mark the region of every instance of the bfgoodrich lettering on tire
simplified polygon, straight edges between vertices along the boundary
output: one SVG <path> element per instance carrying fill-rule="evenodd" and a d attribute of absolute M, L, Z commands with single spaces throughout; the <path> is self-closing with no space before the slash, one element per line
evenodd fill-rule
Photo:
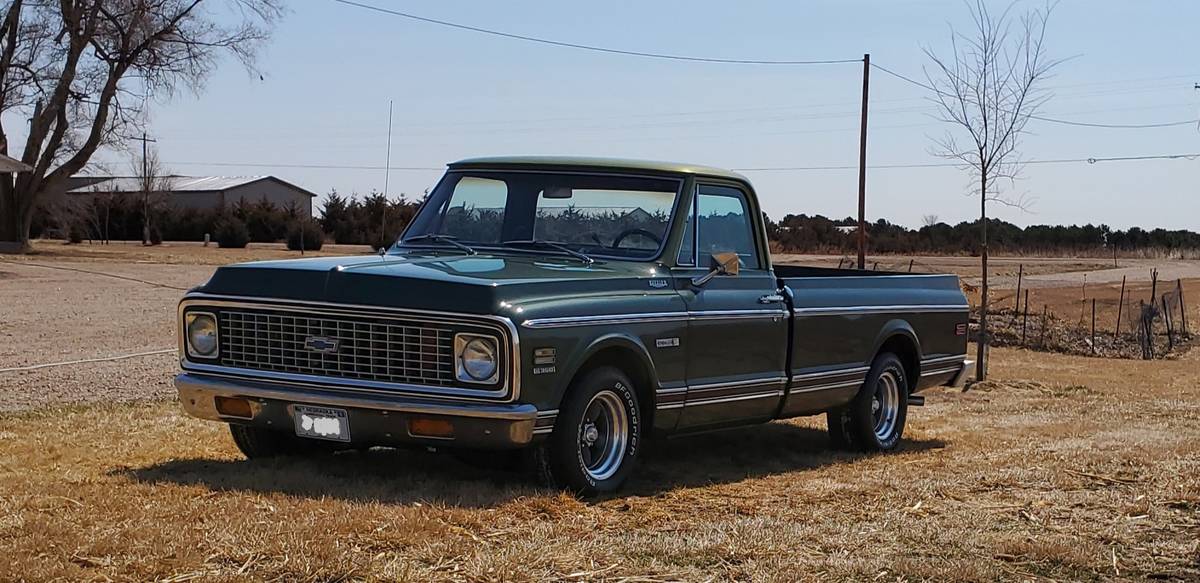
<path fill-rule="evenodd" d="M 582 495 L 593 495 L 616 490 L 627 478 L 633 469 L 641 448 L 641 416 L 638 401 L 631 382 L 623 372 L 613 367 L 599 367 L 585 373 L 574 381 L 568 391 L 556 421 L 555 428 L 543 451 L 544 459 L 541 468 L 552 483 Z"/>
<path fill-rule="evenodd" d="M 827 422 L 832 444 L 836 447 L 846 448 L 860 451 L 887 451 L 895 448 L 902 436 L 906 420 L 909 386 L 903 365 L 896 355 L 889 353 L 883 353 L 876 357 L 861 389 L 850 403 L 827 413 Z"/>

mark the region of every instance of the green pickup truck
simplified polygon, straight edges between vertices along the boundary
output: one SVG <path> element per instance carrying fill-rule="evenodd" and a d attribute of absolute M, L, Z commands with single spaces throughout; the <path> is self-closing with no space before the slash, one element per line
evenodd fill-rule
<path fill-rule="evenodd" d="M 772 265 L 756 193 L 745 176 L 702 166 L 624 160 L 497 156 L 452 163 L 396 244 L 376 255 L 255 262 L 220 267 L 208 282 L 186 293 L 178 308 L 181 369 L 175 381 L 183 407 L 195 417 L 228 423 L 236 445 L 249 458 L 381 446 L 417 445 L 445 449 L 487 461 L 521 459 L 549 483 L 587 495 L 613 490 L 627 480 L 650 437 L 677 436 L 824 412 L 833 445 L 861 451 L 885 451 L 896 447 L 905 427 L 908 406 L 922 404 L 921 389 L 962 383 L 974 367 L 966 357 L 968 305 L 955 276 Z"/>

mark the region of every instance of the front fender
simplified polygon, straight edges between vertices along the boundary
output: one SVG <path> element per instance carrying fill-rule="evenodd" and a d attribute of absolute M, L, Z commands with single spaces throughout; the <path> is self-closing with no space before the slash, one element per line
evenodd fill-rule
<path fill-rule="evenodd" d="M 592 358 L 606 350 L 615 349 L 636 358 L 635 364 L 645 372 L 650 380 L 651 386 L 645 388 L 652 393 L 659 385 L 658 378 L 654 362 L 649 351 L 643 342 L 638 336 L 625 332 L 608 332 L 599 335 L 589 341 L 584 349 L 574 352 L 563 368 L 562 381 L 557 389 L 555 397 L 559 402 L 574 378 Z"/>

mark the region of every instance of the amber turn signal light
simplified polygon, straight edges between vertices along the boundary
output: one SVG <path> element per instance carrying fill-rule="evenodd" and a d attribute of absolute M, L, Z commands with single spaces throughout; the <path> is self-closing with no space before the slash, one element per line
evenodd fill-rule
<path fill-rule="evenodd" d="M 448 439 L 454 437 L 454 429 L 453 424 L 449 421 L 444 419 L 421 417 L 417 417 L 409 420 L 408 427 L 410 435 L 417 437 L 427 437 Z"/>
<path fill-rule="evenodd" d="M 223 416 L 247 419 L 253 418 L 253 414 L 250 400 L 239 398 L 218 396 L 214 398 L 217 412 Z"/>

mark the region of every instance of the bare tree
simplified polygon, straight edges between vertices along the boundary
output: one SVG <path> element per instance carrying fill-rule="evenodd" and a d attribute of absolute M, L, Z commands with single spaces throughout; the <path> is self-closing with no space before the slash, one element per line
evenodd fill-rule
<path fill-rule="evenodd" d="M 141 198 L 143 227 L 143 244 L 147 245 L 153 242 L 151 234 L 154 224 L 154 216 L 168 203 L 167 197 L 172 188 L 172 182 L 168 171 L 158 155 L 157 148 L 148 147 L 142 150 L 142 155 L 131 158 L 130 166 L 137 179 L 138 194 Z"/>
<path fill-rule="evenodd" d="M 931 227 L 935 225 L 939 222 L 939 216 L 936 214 L 924 214 L 922 218 L 923 225 L 927 227 Z"/>
<path fill-rule="evenodd" d="M 1048 5 L 1015 18 L 1011 14 L 1013 3 L 997 16 L 991 14 L 983 0 L 968 3 L 973 25 L 967 34 L 951 30 L 951 53 L 943 58 L 930 49 L 924 50 L 933 64 L 925 72 L 944 122 L 957 126 L 935 142 L 935 154 L 959 162 L 970 171 L 972 179 L 971 193 L 980 199 L 980 250 L 982 274 L 979 336 L 976 380 L 983 381 L 987 374 L 988 315 L 988 202 L 1025 208 L 1026 200 L 1001 195 L 1001 181 L 1015 181 L 1023 167 L 1018 150 L 1028 122 L 1046 102 L 1050 95 L 1042 89 L 1042 83 L 1060 61 L 1048 58 L 1044 48 L 1046 27 L 1053 5 Z"/>
<path fill-rule="evenodd" d="M 167 98 L 182 87 L 198 91 L 222 54 L 229 54 L 251 69 L 255 55 L 282 14 L 282 0 L 63 0 L 31 2 L 12 0 L 0 5 L 0 115 L 15 113 L 7 119 L 30 119 L 21 160 L 34 168 L 32 172 L 0 177 L 0 241 L 19 250 L 27 249 L 30 224 L 39 197 L 64 188 L 70 176 L 80 171 L 100 146 L 120 144 L 138 131 L 150 100 Z M 0 121 L 0 153 L 9 153 L 8 132 Z"/>

